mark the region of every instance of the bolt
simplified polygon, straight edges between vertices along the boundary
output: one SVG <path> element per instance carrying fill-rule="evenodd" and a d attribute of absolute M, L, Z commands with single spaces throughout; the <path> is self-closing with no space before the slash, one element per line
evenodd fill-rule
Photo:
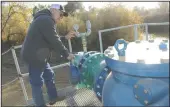
<path fill-rule="evenodd" d="M 114 54 L 113 53 L 109 53 L 108 55 L 110 58 L 114 57 Z"/>
<path fill-rule="evenodd" d="M 104 50 L 106 51 L 103 53 L 107 54 L 111 52 L 109 50 Z"/>
<path fill-rule="evenodd" d="M 98 86 L 97 84 L 97 88 L 100 88 L 99 84 Z"/>
<path fill-rule="evenodd" d="M 146 90 L 144 90 L 145 95 L 148 91 Z"/>
<path fill-rule="evenodd" d="M 138 88 L 138 86 L 136 85 L 134 85 L 134 88 Z"/>
<path fill-rule="evenodd" d="M 90 86 L 91 85 L 87 85 L 88 89 Z"/>
<path fill-rule="evenodd" d="M 109 69 L 105 68 L 103 69 L 106 71 Z"/>
<path fill-rule="evenodd" d="M 108 57 L 108 54 L 105 54 L 106 57 Z"/>
<path fill-rule="evenodd" d="M 155 41 L 153 40 L 149 40 L 150 43 L 153 43 Z"/>
<path fill-rule="evenodd" d="M 136 40 L 135 43 L 140 43 L 141 41 L 140 40 Z"/>
<path fill-rule="evenodd" d="M 108 49 L 111 50 L 113 49 L 113 46 L 109 46 Z"/>
<path fill-rule="evenodd" d="M 101 96 L 99 92 L 96 93 L 98 94 L 96 95 Z"/>
<path fill-rule="evenodd" d="M 87 68 L 87 66 L 82 66 L 85 68 Z"/>
<path fill-rule="evenodd" d="M 146 48 L 146 50 L 149 50 L 149 48 Z"/>
<path fill-rule="evenodd" d="M 99 79 L 102 79 L 102 76 L 100 76 Z"/>
<path fill-rule="evenodd" d="M 144 63 L 146 62 L 142 59 L 137 59 L 137 62 L 140 63 Z"/>
<path fill-rule="evenodd" d="M 148 101 L 146 100 L 143 102 L 146 104 L 148 104 Z"/>

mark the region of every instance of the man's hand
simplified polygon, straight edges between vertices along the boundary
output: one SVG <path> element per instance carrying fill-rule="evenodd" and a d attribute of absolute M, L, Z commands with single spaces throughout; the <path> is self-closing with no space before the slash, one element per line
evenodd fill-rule
<path fill-rule="evenodd" d="M 75 31 L 71 31 L 64 37 L 67 39 L 71 39 L 71 38 L 76 36 L 76 32 Z"/>
<path fill-rule="evenodd" d="M 73 60 L 74 59 L 74 55 L 72 54 L 68 54 L 70 55 L 66 58 L 69 60 Z"/>

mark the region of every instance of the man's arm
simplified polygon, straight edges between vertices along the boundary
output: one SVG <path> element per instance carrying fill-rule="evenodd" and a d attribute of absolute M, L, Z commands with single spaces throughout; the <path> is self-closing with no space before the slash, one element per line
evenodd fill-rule
<path fill-rule="evenodd" d="M 45 40 L 51 45 L 49 46 L 57 52 L 61 52 L 63 56 L 67 58 L 69 56 L 69 52 L 67 48 L 65 47 L 61 41 L 59 36 L 57 34 L 56 30 L 55 26 L 56 28 L 55 24 L 52 19 L 48 18 L 45 19 L 47 20 L 40 20 L 43 21 L 39 23 L 41 23 L 40 26 L 41 24 L 40 29 L 40 31 L 45 39 Z"/>

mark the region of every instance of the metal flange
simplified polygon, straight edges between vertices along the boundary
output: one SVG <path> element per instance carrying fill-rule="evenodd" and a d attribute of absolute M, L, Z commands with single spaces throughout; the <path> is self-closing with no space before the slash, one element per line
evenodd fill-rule
<path fill-rule="evenodd" d="M 104 68 L 99 75 L 95 82 L 94 86 L 94 90 L 97 96 L 100 101 L 102 100 L 102 92 L 105 80 L 111 71 L 111 69 L 107 66 L 105 67 Z"/>

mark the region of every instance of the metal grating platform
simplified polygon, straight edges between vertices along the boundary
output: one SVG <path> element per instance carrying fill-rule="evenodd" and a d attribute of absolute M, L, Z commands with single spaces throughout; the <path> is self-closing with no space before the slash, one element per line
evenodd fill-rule
<path fill-rule="evenodd" d="M 102 104 L 98 99 L 96 96 L 96 93 L 95 95 L 94 91 L 84 88 L 80 89 L 79 89 L 72 92 L 66 93 L 66 97 L 63 101 L 59 101 L 54 104 L 53 106 L 93 106 L 95 107 L 102 106 Z"/>

